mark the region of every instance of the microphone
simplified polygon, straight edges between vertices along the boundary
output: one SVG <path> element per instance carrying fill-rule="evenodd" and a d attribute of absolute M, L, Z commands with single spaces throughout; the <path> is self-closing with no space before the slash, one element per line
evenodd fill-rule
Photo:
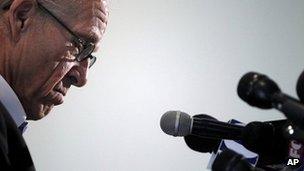
<path fill-rule="evenodd" d="M 227 123 L 205 118 L 199 118 L 197 117 L 193 118 L 189 115 L 183 112 L 179 111 L 167 111 L 161 118 L 160 122 L 160 126 L 163 131 L 164 132 L 169 135 L 178 136 L 195 135 L 201 137 L 215 139 L 226 139 L 237 140 L 241 139 L 242 129 L 243 131 L 243 126 L 229 124 Z"/>
<path fill-rule="evenodd" d="M 244 101 L 250 105 L 256 107 L 264 109 L 268 109 L 275 108 L 285 114 L 286 117 L 293 123 L 302 128 L 304 128 L 304 106 L 295 99 L 286 94 L 282 93 L 280 89 L 276 83 L 265 75 L 253 72 L 249 72 L 242 77 L 239 82 L 237 89 L 238 96 Z"/>
<path fill-rule="evenodd" d="M 196 151 L 204 153 L 211 153 L 216 151 L 221 141 L 220 139 L 214 139 L 206 138 L 190 134 L 185 136 L 184 137 L 185 142 L 188 147 L 193 150 Z M 193 118 L 203 118 L 213 120 L 218 120 L 216 119 L 211 116 L 203 114 L 197 114 L 199 115 L 194 115 Z"/>
<path fill-rule="evenodd" d="M 259 164 L 264 165 L 267 163 L 279 163 L 285 160 L 287 154 L 289 142 L 288 140 L 284 138 L 282 131 L 284 126 L 287 122 L 287 120 L 276 120 L 278 121 L 260 122 L 256 121 L 248 123 L 243 129 L 241 136 L 242 145 L 244 145 L 247 149 L 251 151 L 259 154 Z M 213 139 L 205 138 L 194 135 L 186 135 L 184 139 L 188 147 L 193 150 L 204 153 L 208 152 L 210 153 L 216 151 L 222 139 Z M 204 118 L 208 119 L 217 120 L 209 115 L 202 114 L 194 115 L 193 118 Z"/>
<path fill-rule="evenodd" d="M 196 115 L 192 117 L 183 112 L 175 111 L 168 111 L 162 116 L 160 124 L 163 131 L 167 134 L 175 136 L 183 136 L 186 143 L 189 148 L 195 151 L 206 153 L 207 152 L 211 153 L 216 151 L 222 139 L 241 140 L 243 145 L 249 150 L 259 154 L 259 160 L 258 165 L 261 166 L 269 164 L 280 163 L 284 162 L 288 154 L 290 140 L 284 137 L 283 132 L 284 126 L 288 123 L 287 119 L 283 120 L 264 122 L 254 122 L 248 123 L 245 127 L 233 125 L 221 122 L 210 116 L 204 114 Z M 202 121 L 207 121 L 207 125 L 211 121 L 216 122 L 216 125 L 222 125 L 214 132 L 214 126 L 209 128 Z M 237 133 L 231 133 L 223 134 L 223 132 L 227 132 L 226 127 L 230 128 L 236 126 L 238 130 Z M 192 122 L 190 120 L 200 121 L 199 123 L 193 121 L 192 132 L 189 125 L 184 123 Z M 195 122 L 197 125 L 193 126 Z M 233 128 L 232 132 L 236 130 Z M 185 117 L 186 119 L 180 119 Z M 182 121 L 187 120 L 187 122 Z"/>
<path fill-rule="evenodd" d="M 265 170 L 261 169 L 254 167 L 247 162 L 244 156 L 241 155 L 237 153 L 232 150 L 226 149 L 226 150 L 220 153 L 216 158 L 212 166 L 212 171 L 263 171 Z"/>
<path fill-rule="evenodd" d="M 299 98 L 302 103 L 304 102 L 304 70 L 300 75 L 297 81 L 296 90 L 297 94 Z"/>
<path fill-rule="evenodd" d="M 284 137 L 284 133 L 283 130 L 288 122 L 285 118 L 285 120 L 281 120 L 264 122 L 256 122 L 258 121 L 248 123 L 245 127 L 242 136 L 242 144 L 249 150 L 255 152 L 259 154 L 259 160 L 257 166 L 263 166 L 271 164 L 278 164 L 283 163 L 288 155 L 290 140 Z"/>

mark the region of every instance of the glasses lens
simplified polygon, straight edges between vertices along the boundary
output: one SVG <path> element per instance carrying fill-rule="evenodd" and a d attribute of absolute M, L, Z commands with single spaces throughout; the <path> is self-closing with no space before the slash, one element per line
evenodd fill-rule
<path fill-rule="evenodd" d="M 85 45 L 84 49 L 81 51 L 77 58 L 78 61 L 81 61 L 89 57 L 94 50 L 95 49 L 95 45 L 92 43 L 88 43 L 90 44 Z"/>
<path fill-rule="evenodd" d="M 91 68 L 93 66 L 97 59 L 95 56 L 90 55 L 89 68 Z"/>

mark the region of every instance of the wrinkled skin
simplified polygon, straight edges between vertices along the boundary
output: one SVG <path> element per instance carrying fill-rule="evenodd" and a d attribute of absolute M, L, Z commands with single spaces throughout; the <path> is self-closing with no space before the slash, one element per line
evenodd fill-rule
<path fill-rule="evenodd" d="M 37 2 L 34 0 L 15 0 L 10 8 L 2 14 L 0 32 L 0 50 L 0 73 L 6 80 L 14 90 L 19 98 L 27 114 L 27 119 L 36 120 L 40 119 L 47 115 L 54 106 L 63 103 L 63 99 L 71 85 L 81 87 L 85 85 L 88 68 L 89 59 L 79 62 L 75 60 L 75 55 L 78 50 L 73 43 L 73 38 L 59 23 L 47 14 L 37 7 Z M 53 13 L 77 35 L 82 38 L 95 44 L 97 49 L 107 24 L 108 13 L 106 2 L 99 0 L 63 0 L 59 1 L 41 0 L 40 2 Z"/>

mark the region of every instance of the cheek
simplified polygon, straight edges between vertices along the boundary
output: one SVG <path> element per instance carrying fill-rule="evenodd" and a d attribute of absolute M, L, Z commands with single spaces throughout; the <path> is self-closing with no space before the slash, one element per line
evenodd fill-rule
<path fill-rule="evenodd" d="M 49 75 L 42 85 L 38 90 L 38 93 L 40 97 L 44 97 L 48 95 L 53 89 L 56 85 L 58 83 L 62 80 L 71 69 L 74 65 L 72 62 L 60 61 L 56 66 L 50 73 L 49 71 Z"/>
<path fill-rule="evenodd" d="M 44 94 L 60 81 L 63 77 L 70 69 L 74 64 L 70 54 L 71 49 L 68 45 L 70 44 L 67 37 L 66 38 L 65 33 L 60 30 L 61 28 L 50 26 L 46 26 L 43 32 L 35 32 L 35 35 L 30 35 L 27 39 L 31 41 L 31 46 L 27 46 L 26 50 L 27 54 L 22 62 L 23 67 L 22 72 L 23 77 L 19 77 L 24 79 L 22 85 L 32 85 L 28 87 L 27 94 L 28 98 L 31 96 L 39 94 Z"/>
<path fill-rule="evenodd" d="M 26 94 L 27 98 L 30 98 L 36 94 L 41 94 L 36 91 L 41 91 L 41 87 L 45 86 L 46 83 L 51 84 L 48 80 L 52 79 L 54 81 L 53 84 L 58 81 L 67 70 L 69 70 L 69 62 L 65 62 L 64 58 L 66 57 L 67 53 L 64 48 L 55 45 L 48 48 L 40 48 L 39 51 L 32 52 L 32 59 L 30 60 L 26 60 L 22 62 L 23 68 L 19 78 L 24 79 L 18 81 L 20 86 L 25 86 L 21 88 Z M 51 86 L 46 86 L 49 87 Z"/>
<path fill-rule="evenodd" d="M 29 90 L 25 98 L 27 102 L 34 105 L 34 106 L 38 105 L 42 105 L 42 107 L 49 104 L 49 99 L 47 98 L 57 84 L 61 81 L 62 81 L 65 76 L 70 70 L 73 66 L 73 64 L 62 61 L 62 62 L 57 63 L 56 67 L 52 70 L 50 70 L 46 69 L 41 71 L 40 76 L 41 77 L 35 77 L 33 81 L 32 82 L 31 86 L 28 87 L 33 88 L 32 89 L 31 93 Z"/>

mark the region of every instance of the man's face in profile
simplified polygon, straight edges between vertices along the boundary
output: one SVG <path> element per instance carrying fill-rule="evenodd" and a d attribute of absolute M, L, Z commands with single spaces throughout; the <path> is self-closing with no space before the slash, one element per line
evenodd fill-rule
<path fill-rule="evenodd" d="M 71 1 L 63 0 L 58 2 L 59 9 L 54 8 L 53 4 L 46 1 L 41 1 L 41 4 L 53 14 L 50 14 L 36 5 L 32 7 L 31 11 L 28 15 L 26 29 L 20 34 L 20 38 L 16 42 L 14 56 L 21 56 L 12 64 L 15 68 L 12 74 L 12 79 L 11 83 L 25 109 L 28 119 L 36 120 L 40 119 L 49 113 L 53 106 L 62 104 L 65 96 L 69 88 L 73 85 L 79 87 L 86 85 L 86 78 L 91 59 L 87 58 L 81 61 L 76 60 L 77 55 L 85 48 L 77 41 L 77 37 L 88 43 L 94 44 L 96 50 L 106 27 L 108 14 L 105 1 L 95 0 L 87 0 Z M 72 31 L 71 34 L 68 30 Z"/>

